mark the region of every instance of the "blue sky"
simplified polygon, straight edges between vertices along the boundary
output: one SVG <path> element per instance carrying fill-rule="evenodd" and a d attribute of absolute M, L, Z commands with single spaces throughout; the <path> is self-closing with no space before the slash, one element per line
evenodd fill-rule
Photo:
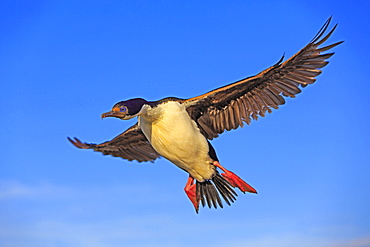
<path fill-rule="evenodd" d="M 0 135 L 0 246 L 188 246 L 309 246 L 370 246 L 370 188 L 369 95 L 370 85 L 368 77 L 370 48 L 368 1 L 357 1 L 355 5 L 342 1 L 168 1 L 1 1 L 0 6 L 0 94 L 1 110 Z M 133 124 L 134 120 L 125 122 L 114 119 L 100 120 L 100 114 L 109 110 L 118 101 L 138 97 L 154 100 L 169 96 L 184 98 L 192 97 L 259 72 L 278 61 L 284 52 L 288 58 L 309 42 L 331 14 L 338 28 L 328 43 L 344 40 L 315 84 L 304 89 L 296 99 L 290 99 L 278 110 L 244 128 L 225 133 L 212 142 L 223 165 L 236 173 L 258 190 L 259 195 L 241 194 L 233 205 L 220 210 L 202 208 L 197 216 L 183 190 L 188 175 L 164 159 L 159 159 L 154 164 L 131 162 L 75 148 L 65 138 L 75 136 L 86 142 L 102 142 L 111 139 Z"/>

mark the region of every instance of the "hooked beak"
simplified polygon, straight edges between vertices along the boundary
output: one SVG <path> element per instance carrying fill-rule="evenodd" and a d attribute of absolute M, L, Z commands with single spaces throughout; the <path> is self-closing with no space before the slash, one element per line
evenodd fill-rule
<path fill-rule="evenodd" d="M 108 111 L 110 112 L 103 113 L 101 116 L 102 119 L 108 117 L 116 117 L 117 116 L 117 112 L 113 111 Z"/>
<path fill-rule="evenodd" d="M 127 115 L 125 113 L 118 111 L 120 110 L 114 109 L 113 110 L 102 114 L 101 117 L 102 119 L 108 117 L 112 117 L 123 118 Z"/>

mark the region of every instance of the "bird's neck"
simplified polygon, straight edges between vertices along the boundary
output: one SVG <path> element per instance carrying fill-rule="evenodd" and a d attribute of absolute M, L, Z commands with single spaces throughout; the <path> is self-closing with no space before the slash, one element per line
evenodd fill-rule
<path fill-rule="evenodd" d="M 143 106 L 139 114 L 139 120 L 140 118 L 144 120 L 146 121 L 144 122 L 154 122 L 163 116 L 163 108 L 159 106 L 153 107 L 147 104 Z"/>

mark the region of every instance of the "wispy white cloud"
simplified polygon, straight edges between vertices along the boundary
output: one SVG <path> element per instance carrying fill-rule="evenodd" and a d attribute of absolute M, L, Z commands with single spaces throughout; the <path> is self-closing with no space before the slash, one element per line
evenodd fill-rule
<path fill-rule="evenodd" d="M 369 247 L 370 245 L 370 234 L 369 236 L 361 237 L 348 240 L 341 243 L 335 243 L 328 246 L 330 247 Z"/>
<path fill-rule="evenodd" d="M 35 185 L 31 185 L 12 180 L 0 180 L 0 200 L 8 199 L 31 198 L 60 195 L 59 196 L 70 194 L 73 191 L 65 187 L 56 186 L 46 182 Z"/>
<path fill-rule="evenodd" d="M 0 227 L 0 244 L 2 243 L 1 238 L 14 242 L 15 240 L 23 244 L 18 245 L 31 247 L 38 246 L 67 246 L 71 247 L 84 246 L 94 247 L 109 246 L 188 246 L 185 241 L 188 235 L 192 231 L 190 226 L 186 224 L 182 226 L 168 216 L 164 215 L 152 215 L 145 214 L 141 215 L 136 215 L 123 219 L 119 219 L 112 221 L 84 222 L 80 222 L 61 220 L 57 221 L 53 220 L 45 220 L 38 222 L 31 227 L 27 226 L 22 226 L 16 229 L 7 227 Z M 185 243 L 177 245 L 171 245 L 178 240 Z M 194 241 L 189 238 L 188 241 Z M 12 247 L 17 245 L 8 245 Z"/>
<path fill-rule="evenodd" d="M 155 188 L 142 183 L 139 185 L 116 184 L 104 183 L 106 184 L 99 184 L 95 186 L 84 186 L 80 184 L 78 186 L 68 185 L 59 185 L 48 182 L 42 182 L 33 184 L 12 180 L 0 180 L 0 200 L 14 199 L 51 198 L 64 198 L 68 197 L 70 198 L 77 197 L 81 198 L 96 197 L 100 197 L 100 198 L 118 194 L 122 196 L 134 197 L 136 201 L 140 200 L 141 196 L 136 196 L 143 192 L 147 193 L 150 192 L 154 192 Z M 157 200 L 155 196 L 149 198 L 145 198 L 145 201 Z M 162 198 L 159 200 L 163 200 L 163 196 Z"/>
<path fill-rule="evenodd" d="M 158 188 L 147 186 L 143 183 L 139 186 L 128 186 L 124 184 L 101 184 L 94 187 L 86 186 L 57 185 L 45 182 L 37 184 L 29 184 L 16 181 L 8 181 L 2 180 L 0 184 L 0 200 L 11 205 L 20 206 L 5 219 L 0 220 L 0 246 L 68 246 L 72 247 L 83 246 L 95 247 L 106 246 L 153 246 L 183 246 L 207 244 L 214 246 L 293 247 L 363 247 L 370 246 L 370 236 L 355 237 L 353 229 L 342 228 L 335 225 L 321 228 L 307 225 L 294 229 L 297 219 L 278 216 L 274 218 L 263 219 L 246 214 L 241 214 L 237 217 L 228 218 L 227 211 L 204 210 L 199 216 L 190 211 L 183 212 L 181 206 L 175 210 L 163 206 L 165 202 L 174 198 L 158 197 Z M 25 216 L 25 220 L 19 220 L 18 215 Z M 186 210 L 191 210 L 191 205 L 185 205 Z M 23 213 L 19 210 L 29 210 Z M 29 201 L 32 206 L 28 209 Z M 11 210 L 11 206 L 6 209 Z"/>
<path fill-rule="evenodd" d="M 205 221 L 200 224 L 194 225 L 184 219 L 180 222 L 165 214 L 157 215 L 143 214 L 113 221 L 85 222 L 59 221 L 47 220 L 41 221 L 31 227 L 33 228 L 22 227 L 16 231 L 6 228 L 0 229 L 0 236 L 15 240 L 21 244 L 9 246 L 25 246 L 26 242 L 28 247 L 45 246 L 67 246 L 71 247 L 84 246 L 94 247 L 113 246 L 137 246 L 135 247 L 148 246 L 154 247 L 161 246 L 176 246 L 180 247 L 192 245 L 197 246 L 209 243 L 214 247 L 223 246 L 237 247 L 242 246 L 265 247 L 309 247 L 313 246 L 318 247 L 366 247 L 370 246 L 370 236 L 355 238 L 344 239 L 340 237 L 335 238 L 331 238 L 323 236 L 313 236 L 309 233 L 303 233 L 299 231 L 293 231 L 278 235 L 275 233 L 262 233 L 255 236 L 239 236 L 237 241 L 231 233 L 234 229 L 212 227 L 214 222 L 207 222 Z"/>

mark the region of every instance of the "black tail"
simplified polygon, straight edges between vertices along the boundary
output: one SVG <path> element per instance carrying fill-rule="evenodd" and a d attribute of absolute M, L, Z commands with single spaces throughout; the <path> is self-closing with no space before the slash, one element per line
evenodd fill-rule
<path fill-rule="evenodd" d="M 197 202 L 201 201 L 203 208 L 206 204 L 210 209 L 212 206 L 216 209 L 219 205 L 223 209 L 223 204 L 220 195 L 226 203 L 230 206 L 236 199 L 237 195 L 233 188 L 231 184 L 217 172 L 217 174 L 210 180 L 203 182 L 196 182 L 196 188 Z"/>

